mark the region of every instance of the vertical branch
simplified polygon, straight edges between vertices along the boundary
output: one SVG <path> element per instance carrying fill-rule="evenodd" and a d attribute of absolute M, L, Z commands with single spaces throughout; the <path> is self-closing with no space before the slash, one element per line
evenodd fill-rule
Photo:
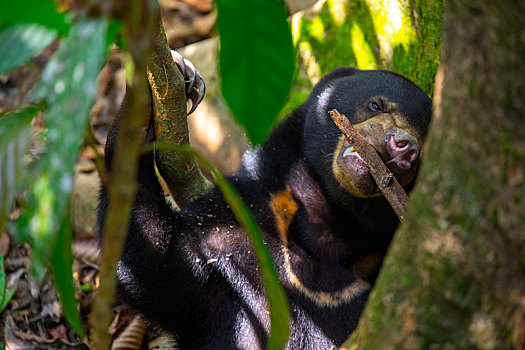
<path fill-rule="evenodd" d="M 109 205 L 104 232 L 100 277 L 100 285 L 92 316 L 90 321 L 93 331 L 93 340 L 92 349 L 109 349 L 111 340 L 108 331 L 112 318 L 112 306 L 116 283 L 116 266 L 122 252 L 122 247 L 129 225 L 129 219 L 137 187 L 135 182 L 138 165 L 138 158 L 141 150 L 142 128 L 149 118 L 147 112 L 150 108 L 148 85 L 146 78 L 146 64 L 151 54 L 153 25 L 159 21 L 159 14 L 157 2 L 150 0 L 134 0 L 131 4 L 132 9 L 124 12 L 124 26 L 128 43 L 128 48 L 133 60 L 133 73 L 128 82 L 127 94 L 120 111 L 121 117 L 112 163 L 110 177 L 110 182 L 107 188 L 109 199 Z"/>
<path fill-rule="evenodd" d="M 129 227 L 129 219 L 137 188 L 136 179 L 138 162 L 143 140 L 142 128 L 149 123 L 153 109 L 154 115 L 155 136 L 159 144 L 165 144 L 169 147 L 159 147 L 156 151 L 156 164 L 178 205 L 183 205 L 197 198 L 211 187 L 211 183 L 203 176 L 194 159 L 189 156 L 169 151 L 175 146 L 189 144 L 186 107 L 185 84 L 182 75 L 174 65 L 160 17 L 157 0 L 134 0 L 130 10 L 120 11 L 123 15 L 128 47 L 132 57 L 133 72 L 132 77 L 128 77 L 128 85 L 125 98 L 119 112 L 120 116 L 118 132 L 112 158 L 111 171 L 109 184 L 106 188 L 108 192 L 109 202 L 104 233 L 100 278 L 101 282 L 91 321 L 93 332 L 93 349 L 108 349 L 111 341 L 108 330 L 112 317 L 111 309 L 116 285 L 116 265 L 121 256 L 123 243 Z M 123 8 L 123 3 L 116 0 L 113 5 L 115 9 Z"/>
<path fill-rule="evenodd" d="M 211 188 L 211 184 L 203 175 L 194 158 L 179 152 L 173 152 L 173 146 L 189 145 L 189 138 L 186 108 L 185 83 L 181 74 L 174 64 L 162 23 L 159 19 L 156 35 L 154 41 L 154 49 L 151 60 L 148 65 L 148 79 L 151 87 L 153 104 L 155 136 L 158 146 L 155 152 L 156 164 L 160 174 L 166 183 L 175 201 L 180 207 L 194 200 Z"/>

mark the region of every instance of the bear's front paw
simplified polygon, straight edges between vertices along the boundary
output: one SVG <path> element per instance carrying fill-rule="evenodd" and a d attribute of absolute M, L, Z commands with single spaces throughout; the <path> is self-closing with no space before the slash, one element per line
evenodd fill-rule
<path fill-rule="evenodd" d="M 198 72 L 190 61 L 186 59 L 179 53 L 177 51 L 171 50 L 172 57 L 183 76 L 185 81 L 186 97 L 191 101 L 192 105 L 188 113 L 188 115 L 192 113 L 196 108 L 203 98 L 205 93 L 205 84 L 203 80 L 200 76 Z"/>

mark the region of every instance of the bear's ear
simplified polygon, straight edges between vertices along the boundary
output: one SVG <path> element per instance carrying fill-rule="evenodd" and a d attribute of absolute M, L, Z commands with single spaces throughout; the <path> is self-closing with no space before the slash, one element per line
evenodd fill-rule
<path fill-rule="evenodd" d="M 332 71 L 321 79 L 314 87 L 306 101 L 302 105 L 297 108 L 297 113 L 303 114 L 302 113 L 306 114 L 309 108 L 318 104 L 318 98 L 328 87 L 333 86 L 336 81 L 343 78 L 356 74 L 360 72 L 360 70 L 355 68 L 349 67 L 342 67 L 336 69 Z"/>
<path fill-rule="evenodd" d="M 343 67 L 335 69 L 325 76 L 317 83 L 312 91 L 312 95 L 316 96 L 317 95 L 331 85 L 338 79 L 348 77 L 357 73 L 361 71 L 355 68 L 349 67 Z"/>
<path fill-rule="evenodd" d="M 326 80 L 331 81 L 338 78 L 345 77 L 355 74 L 360 71 L 359 69 L 351 67 L 341 67 L 336 69 L 335 69 L 321 79 L 318 84 L 321 83 Z"/>

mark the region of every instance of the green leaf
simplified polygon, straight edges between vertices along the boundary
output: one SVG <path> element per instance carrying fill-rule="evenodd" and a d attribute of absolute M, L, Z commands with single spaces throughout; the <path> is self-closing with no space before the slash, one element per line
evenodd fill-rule
<path fill-rule="evenodd" d="M 64 314 L 71 324 L 73 328 L 82 339 L 85 335 L 77 308 L 77 302 L 75 298 L 75 286 L 72 277 L 73 273 L 72 268 L 73 261 L 72 244 L 72 238 L 73 234 L 69 216 L 65 217 L 60 230 L 56 245 L 52 254 L 51 263 L 55 284 L 57 290 Z"/>
<path fill-rule="evenodd" d="M 7 306 L 11 300 L 13 296 L 16 291 L 16 289 L 9 289 L 7 290 L 6 290 L 2 304 L 0 306 L 0 312 L 4 310 Z"/>
<path fill-rule="evenodd" d="M 6 278 L 4 262 L 2 255 L 0 255 L 0 313 L 6 308 L 12 298 L 16 290 L 14 289 L 6 289 Z"/>
<path fill-rule="evenodd" d="M 290 90 L 295 66 L 295 57 L 291 33 L 284 4 L 278 0 L 217 0 L 218 12 L 218 27 L 220 34 L 220 45 L 219 66 L 221 77 L 221 86 L 223 95 L 238 122 L 243 125 L 251 141 L 255 144 L 261 143 L 267 136 L 287 98 Z"/>
<path fill-rule="evenodd" d="M 57 37 L 57 31 L 41 25 L 33 24 L 17 24 L 0 31 L 0 76 L 11 70 L 25 63 L 31 58 L 42 51 L 45 48 Z"/>
<path fill-rule="evenodd" d="M 0 27 L 4 28 L 13 24 L 26 23 L 34 23 L 42 25 L 55 30 L 60 34 L 64 36 L 68 32 L 70 16 L 67 16 L 66 13 L 59 13 L 52 1 L 46 0 L 2 0 L 0 3 Z"/>
<path fill-rule="evenodd" d="M 0 253 L 0 313 L 3 309 L 2 307 L 1 309 L 1 305 L 3 305 L 5 297 L 6 289 L 6 277 L 3 257 Z"/>
<path fill-rule="evenodd" d="M 260 268 L 264 283 L 266 295 L 268 302 L 271 324 L 271 329 L 266 349 L 271 350 L 283 349 L 286 345 L 288 341 L 290 330 L 290 312 L 287 297 L 274 266 L 268 250 L 264 243 L 260 229 L 251 212 L 241 198 L 237 191 L 215 167 L 199 154 L 187 147 L 177 147 L 178 150 L 192 155 L 209 170 L 239 223 L 243 226 L 252 243 Z"/>
<path fill-rule="evenodd" d="M 42 108 L 35 106 L 16 112 L 10 113 L 0 117 L 0 231 L 3 229 L 12 205 L 13 200 L 19 187 L 20 180 L 26 172 L 24 169 L 24 156 L 29 145 L 30 131 L 30 123 L 35 114 Z"/>
<path fill-rule="evenodd" d="M 56 264 L 57 260 L 54 254 L 62 249 L 69 236 L 69 207 L 74 171 L 74 165 L 82 143 L 82 138 L 96 91 L 96 80 L 105 60 L 108 46 L 106 38 L 108 24 L 106 19 L 91 19 L 83 18 L 73 25 L 67 37 L 63 39 L 57 51 L 44 70 L 41 80 L 30 95 L 30 99 L 35 100 L 45 99 L 49 107 L 46 112 L 46 152 L 34 168 L 34 182 L 28 194 L 25 210 L 17 222 L 17 236 L 31 236 L 33 251 L 32 271 L 39 281 L 43 278 L 47 264 L 51 261 L 51 267 L 61 300 L 75 300 L 70 286 L 73 282 L 71 273 L 64 273 L 66 267 Z M 82 331 L 77 310 L 69 305 L 62 305 L 69 310 L 64 314 L 80 336 Z M 63 263 L 70 264 L 70 260 Z"/>

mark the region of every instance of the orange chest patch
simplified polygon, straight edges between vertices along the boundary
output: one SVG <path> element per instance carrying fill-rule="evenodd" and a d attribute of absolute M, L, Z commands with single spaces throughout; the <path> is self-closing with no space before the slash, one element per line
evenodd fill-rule
<path fill-rule="evenodd" d="M 288 187 L 287 189 L 272 195 L 271 200 L 269 205 L 275 218 L 276 226 L 278 232 L 282 247 L 283 265 L 285 276 L 289 283 L 294 286 L 296 290 L 321 307 L 337 307 L 352 300 L 358 295 L 371 289 L 370 285 L 365 281 L 359 278 L 343 287 L 339 291 L 332 292 L 313 290 L 306 285 L 298 276 L 294 271 L 293 265 L 288 246 L 288 230 L 293 219 L 299 207 L 298 203 L 294 198 L 291 189 Z M 303 260 L 303 264 L 308 263 Z M 301 268 L 299 265 L 294 267 Z"/>
<path fill-rule="evenodd" d="M 272 195 L 271 200 L 269 205 L 275 218 L 278 232 L 281 239 L 287 242 L 287 236 L 286 234 L 295 214 L 297 211 L 299 206 L 293 196 L 291 189 L 288 186 L 287 189 Z"/>

